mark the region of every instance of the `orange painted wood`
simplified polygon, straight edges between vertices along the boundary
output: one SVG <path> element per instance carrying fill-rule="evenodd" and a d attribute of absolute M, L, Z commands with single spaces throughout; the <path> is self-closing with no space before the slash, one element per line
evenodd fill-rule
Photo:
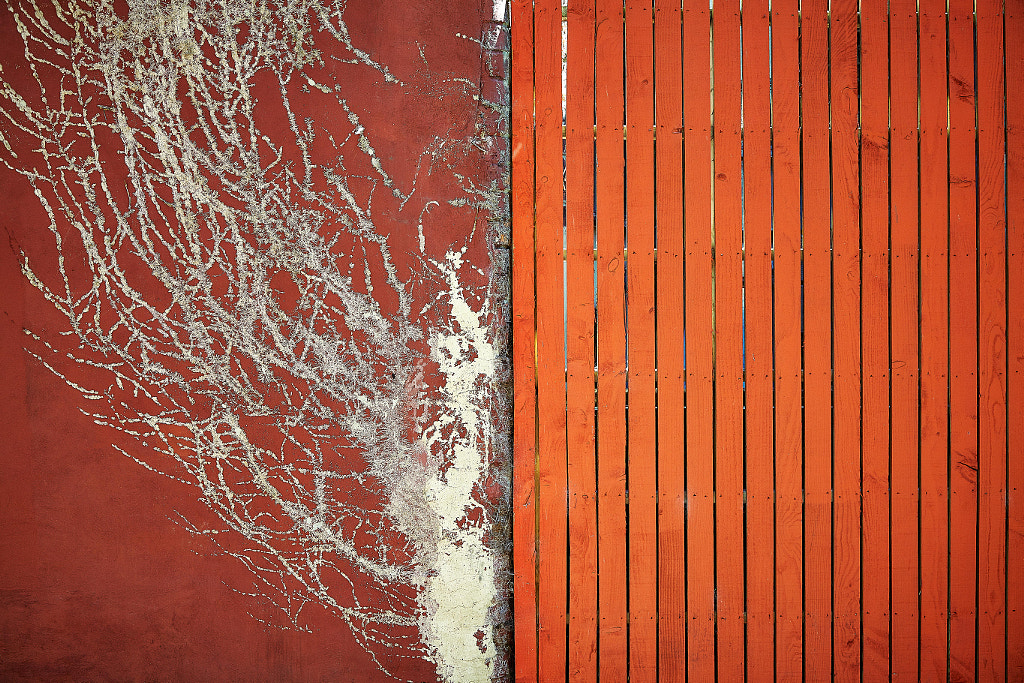
<path fill-rule="evenodd" d="M 743 478 L 744 452 L 743 429 L 743 311 L 741 116 L 741 58 L 740 9 L 738 0 L 720 0 L 713 14 L 714 122 L 715 352 L 715 470 L 716 512 L 715 516 L 717 647 L 717 675 L 719 680 L 744 681 L 744 609 Z"/>
<path fill-rule="evenodd" d="M 747 681 L 774 681 L 774 556 L 773 405 L 771 217 L 771 189 L 768 0 L 751 0 L 743 6 L 743 124 L 745 323 L 746 356 L 745 360 L 746 476 L 747 502 L 746 519 Z"/>
<path fill-rule="evenodd" d="M 862 215 L 862 407 L 862 549 L 864 678 L 868 680 L 881 680 L 889 677 L 890 665 L 889 618 L 889 467 L 890 463 L 889 360 L 889 147 L 887 89 L 876 85 L 862 89 L 861 189 Z M 885 0 L 868 0 L 861 4 L 861 45 L 862 83 L 882 84 L 888 81 L 888 30 Z"/>
<path fill-rule="evenodd" d="M 573 681 L 596 681 L 597 674 L 597 530 L 595 447 L 594 302 L 594 207 L 593 203 L 594 135 L 594 8 L 592 0 L 573 0 L 568 6 L 566 124 L 567 289 L 567 450 L 569 509 L 569 573 L 573 578 L 569 583 L 568 680 Z"/>
<path fill-rule="evenodd" d="M 926 0 L 922 5 L 920 24 L 920 245 L 920 377 L 920 470 L 921 474 L 920 531 L 920 675 L 923 680 L 944 680 L 947 672 L 948 502 L 948 413 L 947 409 L 949 284 L 948 277 L 948 217 L 946 23 L 945 0 Z"/>
<path fill-rule="evenodd" d="M 685 681 L 687 650 L 686 635 L 685 526 L 686 522 L 684 388 L 684 296 L 683 263 L 684 251 L 683 216 L 683 109 L 681 9 L 678 3 L 655 1 L 654 19 L 657 156 L 656 160 L 657 278 L 658 461 L 658 563 L 659 579 L 658 608 L 660 681 Z"/>
<path fill-rule="evenodd" d="M 627 675 L 628 647 L 627 635 L 626 476 L 626 376 L 625 311 L 623 110 L 624 106 L 623 63 L 623 21 L 621 3 L 599 0 L 597 6 L 596 43 L 596 166 L 595 171 L 597 252 L 596 256 L 598 401 L 597 421 L 599 552 L 599 653 L 600 673 L 602 680 L 625 680 Z"/>
<path fill-rule="evenodd" d="M 1006 512 L 1007 443 L 1006 438 L 1006 261 L 1005 154 L 1003 12 L 1001 0 L 980 0 L 977 4 L 977 21 L 978 201 L 979 300 L 978 337 L 979 361 L 978 548 L 978 633 L 977 674 L 979 680 L 1002 680 L 1006 672 Z"/>
<path fill-rule="evenodd" d="M 595 392 L 594 223 L 594 101 L 595 11 L 594 0 L 570 0 L 568 7 L 567 44 L 566 145 L 567 288 L 567 421 L 569 524 L 569 586 L 568 681 L 597 681 L 597 619 L 598 543 L 595 450 Z"/>
<path fill-rule="evenodd" d="M 552 675 L 563 676 L 566 667 L 567 537 L 566 409 L 563 304 L 563 211 L 561 97 L 560 80 L 549 76 L 559 73 L 561 60 L 561 11 L 557 1 L 541 0 L 535 3 L 535 70 L 545 77 L 536 79 L 536 236 L 538 408 L 539 507 L 538 590 L 540 680 L 550 680 Z"/>
<path fill-rule="evenodd" d="M 833 277 L 832 282 L 833 295 L 834 435 L 834 473 L 833 538 L 838 539 L 833 548 L 833 658 L 834 680 L 859 683 L 861 664 L 861 505 L 860 501 L 861 387 L 860 347 L 861 343 L 859 148 L 858 138 L 859 102 L 858 79 L 858 21 L 856 0 L 839 0 L 832 3 L 830 44 L 831 68 L 830 99 L 832 130 Z"/>
<path fill-rule="evenodd" d="M 890 258 L 890 274 L 891 471 L 890 529 L 891 537 L 891 676 L 898 680 L 917 680 L 919 672 L 918 496 L 919 446 L 919 364 L 918 229 L 918 57 L 916 0 L 892 0 L 889 4 L 889 28 L 895 38 L 889 41 L 890 79 Z"/>
<path fill-rule="evenodd" d="M 949 152 L 950 282 L 955 294 L 950 296 L 950 482 L 949 675 L 951 680 L 974 680 L 976 657 L 977 483 L 978 466 L 977 291 L 974 47 L 972 5 L 964 0 L 953 0 L 948 23 Z"/>
<path fill-rule="evenodd" d="M 653 14 L 651 4 L 634 3 L 625 7 L 626 119 L 627 311 L 628 377 L 627 440 L 629 549 L 628 553 L 629 601 L 629 680 L 639 682 L 656 680 L 657 674 L 657 530 L 655 376 L 654 187 L 654 93 Z"/>
<path fill-rule="evenodd" d="M 513 504 L 513 569 L 515 680 L 519 683 L 537 683 L 536 526 L 535 488 L 536 388 L 535 345 L 534 222 L 533 21 L 532 2 L 516 1 L 511 8 L 511 46 L 513 51 L 511 85 L 514 92 L 529 94 L 513 98 L 511 117 L 512 179 L 512 268 L 514 417 Z"/>
<path fill-rule="evenodd" d="M 775 474 L 776 502 L 775 551 L 776 593 L 776 677 L 785 680 L 799 679 L 803 671 L 802 627 L 803 623 L 802 492 L 802 418 L 801 251 L 798 3 L 794 0 L 775 0 L 771 12 L 772 70 L 772 141 L 774 283 L 775 423 Z"/>
<path fill-rule="evenodd" d="M 804 545 L 804 599 L 805 681 L 830 681 L 832 668 L 832 381 L 831 239 L 830 208 L 828 41 L 827 0 L 806 0 L 801 8 L 802 160 L 804 267 Z"/>
<path fill-rule="evenodd" d="M 531 136 L 533 101 L 513 100 L 514 296 L 535 297 L 536 307 L 513 301 L 517 463 L 514 477 L 517 680 L 1000 680 L 1024 680 L 1024 583 L 1011 580 L 1023 571 L 1024 411 L 1015 408 L 1024 377 L 1024 104 L 1003 94 L 1022 89 L 1024 13 L 1020 1 L 984 0 L 954 0 L 949 14 L 939 1 L 867 0 L 809 0 L 776 2 L 769 27 L 767 1 L 740 3 L 724 0 L 714 9 L 661 2 L 623 7 L 597 0 L 573 0 L 569 13 L 565 210 L 567 244 L 563 262 L 558 5 L 537 5 L 536 64 L 513 66 L 513 83 L 537 79 L 535 135 Z M 513 16 L 529 23 L 530 7 L 516 5 Z M 529 44 L 529 35 L 513 30 L 513 44 Z"/>
<path fill-rule="evenodd" d="M 711 169 L 710 128 L 711 123 L 710 28 L 708 7 L 703 3 L 684 3 L 683 14 L 684 159 L 685 167 L 685 313 L 686 451 L 687 524 L 686 543 L 687 671 L 690 680 L 707 680 L 714 677 L 714 608 L 714 490 L 713 427 Z"/>
<path fill-rule="evenodd" d="M 1016 578 L 1024 575 L 1024 409 L 1024 274 L 1024 97 L 1008 97 L 1006 101 L 1007 149 L 1007 212 L 1008 260 L 1007 281 L 1008 327 L 1007 331 L 1008 383 L 1008 488 L 1007 623 L 1007 681 L 1024 681 L 1024 583 Z M 1007 93 L 1024 92 L 1024 41 L 1017 39 L 1024 34 L 1024 0 L 1008 0 L 1006 4 L 1005 43 L 1005 73 Z"/>

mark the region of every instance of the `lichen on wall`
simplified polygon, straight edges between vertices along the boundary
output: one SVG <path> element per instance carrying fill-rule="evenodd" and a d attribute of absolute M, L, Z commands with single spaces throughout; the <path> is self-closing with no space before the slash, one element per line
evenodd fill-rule
<path fill-rule="evenodd" d="M 275 625 L 303 629 L 310 609 L 325 611 L 344 621 L 384 673 L 394 673 L 407 658 L 427 659 L 444 681 L 487 681 L 506 675 L 508 654 L 502 629 L 507 567 L 504 363 L 504 124 L 502 75 L 480 65 L 501 52 L 501 24 L 488 21 L 457 70 L 434 71 L 421 44 L 415 69 L 407 59 L 389 62 L 389 45 L 351 28 L 352 4 L 285 0 L 158 0 L 45 2 L 22 0 L 7 7 L 25 46 L 23 64 L 5 64 L 0 75 L 0 159 L 33 189 L 46 217 L 47 249 L 19 247 L 23 274 L 51 305 L 53 323 L 26 330 L 26 349 L 81 396 L 82 411 L 135 440 L 125 456 L 198 492 L 209 514 L 182 520 L 187 528 L 248 569 L 253 585 L 238 588 L 279 612 Z M 420 126 L 403 136 L 391 119 L 405 116 Z"/>

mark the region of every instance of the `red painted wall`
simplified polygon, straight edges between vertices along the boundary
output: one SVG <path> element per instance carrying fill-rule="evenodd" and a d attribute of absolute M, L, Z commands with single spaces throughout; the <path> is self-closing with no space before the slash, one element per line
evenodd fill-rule
<path fill-rule="evenodd" d="M 151 472 L 115 450 L 111 443 L 137 455 L 140 444 L 82 414 L 83 398 L 24 350 L 26 327 L 64 351 L 59 331 L 67 325 L 19 271 L 19 252 L 42 274 L 55 275 L 56 258 L 45 215 L 24 178 L 0 166 L 4 200 L 1 222 L 11 245 L 0 249 L 0 361 L 4 370 L 0 393 L 0 673 L 2 680 L 231 681 L 390 681 L 341 620 L 314 606 L 303 611 L 305 631 L 279 629 L 269 607 L 245 594 L 251 575 L 234 559 L 216 554 L 207 539 L 189 532 L 181 518 L 202 524 L 210 516 L 195 487 Z M 499 108 L 481 105 L 481 98 L 501 105 L 503 46 L 490 4 L 462 0 L 452 3 L 411 2 L 398 7 L 363 1 L 349 3 L 344 15 L 354 45 L 384 65 L 401 84 L 386 83 L 381 72 L 359 64 L 327 63 L 322 77 L 344 83 L 346 102 L 369 131 L 375 153 L 407 196 L 398 199 L 371 181 L 355 188 L 373 199 L 376 229 L 388 239 L 400 277 L 409 280 L 430 259 L 443 259 L 447 249 L 465 247 L 464 260 L 478 269 L 461 271 L 465 290 L 498 298 L 486 316 L 492 339 L 500 344 L 502 276 L 500 272 L 501 206 L 467 194 L 465 177 L 481 187 L 500 188 L 504 155 Z M 31 85 L 22 42 L 7 11 L 0 13 L 0 54 L 4 78 L 16 87 Z M 492 461 L 493 472 L 473 496 L 491 514 L 490 544 L 500 546 L 504 461 L 497 454 Z M 299 114 L 348 135 L 351 131 L 347 114 L 314 90 L 298 102 Z M 385 665 L 397 678 L 431 682 L 441 676 L 429 658 L 384 656 Z M 370 478 L 352 501 L 377 512 L 387 503 L 388 487 Z M 412 391 L 429 394 L 441 378 L 424 340 L 420 345 L 424 378 Z M 445 282 L 427 279 L 411 293 L 417 310 L 444 292 Z M 0 128 L 16 153 L 31 154 L 31 146 L 7 121 Z M 266 128 L 287 127 L 285 112 L 268 104 L 259 123 Z M 342 156 L 352 172 L 374 175 L 366 156 L 345 152 Z M 507 669 L 501 627 L 494 630 L 500 657 L 491 668 L 499 678 Z M 108 177 L 125 180 L 115 151 L 109 155 Z M 275 83 L 256 85 L 254 95 L 272 103 Z M 381 263 L 367 257 L 375 276 L 381 276 Z M 418 247 L 420 225 L 426 235 L 426 250 Z M 504 427 L 498 426 L 494 443 L 501 447 Z M 445 142 L 458 151 L 446 158 Z M 142 291 L 159 292 L 151 281 Z M 390 538 L 400 546 L 400 532 Z"/>

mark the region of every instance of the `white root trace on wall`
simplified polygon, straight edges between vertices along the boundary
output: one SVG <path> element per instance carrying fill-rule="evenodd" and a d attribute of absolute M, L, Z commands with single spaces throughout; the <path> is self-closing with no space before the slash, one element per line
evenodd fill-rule
<path fill-rule="evenodd" d="M 287 627 L 306 628 L 303 611 L 315 606 L 343 619 L 384 672 L 407 656 L 431 660 L 444 681 L 489 681 L 496 667 L 491 622 L 499 551 L 487 537 L 495 347 L 488 326 L 491 302 L 487 279 L 465 262 L 467 243 L 429 250 L 431 201 L 415 198 L 416 183 L 392 178 L 347 90 L 343 69 L 370 70 L 385 89 L 404 86 L 383 62 L 356 45 L 343 18 L 345 4 L 295 0 L 73 0 L 51 4 L 24 0 L 8 5 L 23 41 L 31 79 L 0 72 L 0 159 L 30 183 L 48 219 L 53 254 L 22 253 L 22 271 L 65 322 L 63 331 L 28 331 L 30 351 L 85 398 L 89 415 L 138 441 L 129 458 L 198 489 L 211 515 L 184 523 L 251 571 L 253 599 L 279 609 Z M 416 268 L 399 268 L 378 207 L 388 205 L 420 215 Z M 439 137 L 420 154 L 421 169 L 453 168 L 482 144 L 477 131 L 460 140 Z M 481 204 L 487 195 L 453 170 L 453 206 Z"/>

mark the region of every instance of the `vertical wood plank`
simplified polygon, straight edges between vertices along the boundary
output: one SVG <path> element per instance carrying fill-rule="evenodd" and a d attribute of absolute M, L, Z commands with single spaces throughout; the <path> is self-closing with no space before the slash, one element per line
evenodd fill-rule
<path fill-rule="evenodd" d="M 536 370 L 534 362 L 535 323 L 534 248 L 534 144 L 533 3 L 517 0 L 511 6 L 511 39 L 512 55 L 511 86 L 513 94 L 511 118 L 512 176 L 512 268 L 514 419 L 513 498 L 513 582 L 515 679 L 519 683 L 537 683 L 536 545 L 535 492 L 536 460 Z"/>
<path fill-rule="evenodd" d="M 771 220 L 771 165 L 769 65 L 769 21 L 767 0 L 748 0 L 743 6 L 743 94 L 744 262 L 746 364 L 745 373 L 746 488 L 747 492 L 746 524 L 747 676 L 750 681 L 775 681 L 774 624 L 774 559 L 773 402 Z"/>
<path fill-rule="evenodd" d="M 864 677 L 868 680 L 882 680 L 890 675 L 889 611 L 889 431 L 890 427 L 889 396 L 889 196 L 889 141 L 887 89 L 879 84 L 888 83 L 888 31 L 885 0 L 867 0 L 862 4 L 861 25 L 862 136 L 861 140 L 862 246 L 862 361 L 863 369 L 862 516 Z"/>
<path fill-rule="evenodd" d="M 801 9 L 802 146 L 802 175 L 804 251 L 804 462 L 805 474 L 804 563 L 805 681 L 830 681 L 832 673 L 832 426 L 831 279 L 830 170 L 828 126 L 829 113 L 827 0 L 804 0 Z"/>
<path fill-rule="evenodd" d="M 651 2 L 632 1 L 626 5 L 625 23 L 626 97 L 627 320 L 628 368 L 628 428 L 629 628 L 630 681 L 656 681 L 657 672 L 657 503 L 654 363 L 655 359 L 654 240 L 654 94 L 653 15 Z"/>
<path fill-rule="evenodd" d="M 918 53 L 916 0 L 890 0 L 889 22 L 892 38 L 889 45 L 891 151 L 890 250 L 891 292 L 890 302 L 891 444 L 891 636 L 892 656 L 891 675 L 899 680 L 917 680 L 919 672 L 918 605 L 918 474 L 919 462 L 918 311 Z"/>
<path fill-rule="evenodd" d="M 597 523 L 595 449 L 594 246 L 594 103 L 595 11 L 594 0 L 569 0 L 567 30 L 566 150 L 567 290 L 567 423 L 569 519 L 569 570 L 568 681 L 597 681 Z"/>
<path fill-rule="evenodd" d="M 659 495 L 659 659 L 660 681 L 685 681 L 686 669 L 685 496 L 684 362 L 681 351 L 685 340 L 683 332 L 684 301 L 683 262 L 683 176 L 681 10 L 679 3 L 656 0 L 654 14 L 656 117 L 656 199 L 657 237 L 658 473 Z"/>
<path fill-rule="evenodd" d="M 801 260 L 800 160 L 798 3 L 794 0 L 775 0 L 771 12 L 772 78 L 772 153 L 773 203 L 775 400 L 775 476 L 776 500 L 775 556 L 776 562 L 776 676 L 786 680 L 801 678 L 803 670 L 802 627 L 803 623 L 802 540 L 802 457 Z"/>
<path fill-rule="evenodd" d="M 561 9 L 557 0 L 538 0 L 535 4 L 535 69 L 540 76 L 536 81 L 536 232 L 538 408 L 539 484 L 539 578 L 538 582 L 539 624 L 539 667 L 541 680 L 564 677 L 566 663 L 567 541 L 565 377 L 563 288 L 563 207 L 561 59 Z"/>
<path fill-rule="evenodd" d="M 975 620 L 976 609 L 978 440 L 977 419 L 977 305 L 975 141 L 975 101 L 973 4 L 965 0 L 951 0 L 948 26 L 949 118 L 950 283 L 956 294 L 950 297 L 950 443 L 951 450 L 950 493 L 950 574 L 949 675 L 951 680 L 974 680 L 976 675 Z"/>
<path fill-rule="evenodd" d="M 920 419 L 921 524 L 920 529 L 921 619 L 920 672 L 922 680 L 944 680 L 947 674 L 948 496 L 948 425 L 947 398 L 949 281 L 948 276 L 948 216 L 946 21 L 945 0 L 924 0 L 920 21 L 920 230 L 921 248 L 920 271 L 920 352 L 921 356 Z"/>
<path fill-rule="evenodd" d="M 597 273 L 598 415 L 597 419 L 599 552 L 599 657 L 600 675 L 603 680 L 626 680 L 628 652 L 627 632 L 626 517 L 626 385 L 624 219 L 624 151 L 623 17 L 621 0 L 598 0 L 596 34 L 596 167 Z"/>
<path fill-rule="evenodd" d="M 978 680 L 1004 680 L 1006 666 L 1006 612 L 1004 603 L 1006 587 L 1006 480 L 1007 468 L 1006 415 L 1006 352 L 1005 149 L 1003 61 L 1003 0 L 980 0 L 977 4 L 977 38 L 978 196 L 979 306 L 978 331 L 979 359 L 978 558 Z"/>
<path fill-rule="evenodd" d="M 686 485 L 688 496 L 686 503 L 687 673 L 692 680 L 709 680 L 714 678 L 714 497 L 713 458 L 712 281 L 710 106 L 710 23 L 707 3 L 689 2 L 683 6 L 684 167 L 685 207 L 685 289 L 686 467 Z"/>
<path fill-rule="evenodd" d="M 831 120 L 833 235 L 833 326 L 834 402 L 833 420 L 835 501 L 833 511 L 833 537 L 842 541 L 833 545 L 833 643 L 834 681 L 859 682 L 861 663 L 861 507 L 860 490 L 861 464 L 861 377 L 860 348 L 861 344 L 859 144 L 858 21 L 857 0 L 836 0 L 832 3 L 830 29 L 831 72 L 830 93 Z"/>
<path fill-rule="evenodd" d="M 1007 185 L 1008 285 L 1008 323 L 1007 336 L 1009 421 L 1008 426 L 1008 514 L 1007 603 L 1009 607 L 1007 627 L 1007 681 L 1024 681 L 1024 583 L 1015 577 L 1024 576 L 1024 98 L 1015 95 L 1024 91 L 1024 40 L 1024 0 L 1008 0 L 1006 4 L 1005 38 L 1005 64 L 1006 92 L 1013 95 L 1006 98 Z"/>
<path fill-rule="evenodd" d="M 744 681 L 743 472 L 743 310 L 741 156 L 740 136 L 741 116 L 741 57 L 740 8 L 738 0 L 718 0 L 713 15 L 714 161 L 714 210 L 713 223 L 715 251 L 715 435 L 717 674 L 719 681 Z"/>

